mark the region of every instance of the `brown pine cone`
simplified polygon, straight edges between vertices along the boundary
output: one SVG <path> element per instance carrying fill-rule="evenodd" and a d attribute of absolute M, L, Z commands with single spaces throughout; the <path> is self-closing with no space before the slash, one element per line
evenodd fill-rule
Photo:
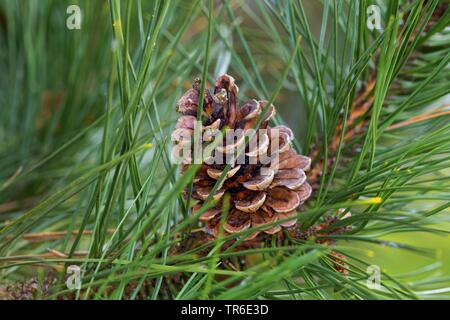
<path fill-rule="evenodd" d="M 344 255 L 335 251 L 330 252 L 330 257 L 333 263 L 333 266 L 335 270 L 341 273 L 345 276 L 349 276 L 349 265 L 347 264 L 348 258 Z"/>
<path fill-rule="evenodd" d="M 230 196 L 230 211 L 223 224 L 224 233 L 236 233 L 252 227 L 273 223 L 279 220 L 293 218 L 262 229 L 267 234 L 275 234 L 285 227 L 293 227 L 296 223 L 297 209 L 310 197 L 312 189 L 306 181 L 305 171 L 309 169 L 311 161 L 309 157 L 298 155 L 290 145 L 294 135 L 287 126 L 268 127 L 269 122 L 275 114 L 275 107 L 266 101 L 251 100 L 239 108 L 237 101 L 238 88 L 233 78 L 225 74 L 217 78 L 213 94 L 206 89 L 200 123 L 196 123 L 200 92 L 199 81 L 195 81 L 192 88 L 185 93 L 178 102 L 177 111 L 182 114 L 171 137 L 175 141 L 174 154 L 181 154 L 182 173 L 194 162 L 202 165 L 195 175 L 192 197 L 199 201 L 193 208 L 194 213 L 201 208 L 228 163 L 231 167 L 217 192 L 210 197 L 217 201 L 216 206 L 208 210 L 200 216 L 200 220 L 206 222 L 205 231 L 212 236 L 217 236 L 222 220 L 222 206 L 225 192 Z M 202 135 L 201 146 L 203 151 L 209 146 L 212 152 L 199 160 L 192 145 L 193 137 Z M 246 140 L 244 136 L 253 129 L 257 130 L 254 136 Z M 254 239 L 261 231 L 254 231 L 246 240 Z M 253 128 L 259 123 L 259 128 Z"/>

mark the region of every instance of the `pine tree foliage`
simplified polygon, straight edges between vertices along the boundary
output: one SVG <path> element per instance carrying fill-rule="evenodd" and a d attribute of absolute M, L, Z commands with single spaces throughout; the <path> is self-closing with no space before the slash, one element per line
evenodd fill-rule
<path fill-rule="evenodd" d="M 352 1 L 238 1 L 232 0 L 76 1 L 82 12 L 81 30 L 68 30 L 66 9 L 73 1 L 25 1 L 0 0 L 0 298 L 143 299 L 408 299 L 449 298 L 450 274 L 443 272 L 441 251 L 394 240 L 391 236 L 404 235 L 421 239 L 431 235 L 449 247 L 450 130 L 448 97 L 450 93 L 449 8 L 447 1 L 432 0 Z M 218 74 L 229 73 L 239 81 L 241 100 L 256 98 L 273 102 L 279 111 L 272 124 L 287 124 L 294 130 L 296 151 L 314 159 L 309 177 L 315 190 L 303 211 L 297 212 L 298 229 L 284 236 L 274 235 L 256 246 L 243 241 L 253 230 L 206 240 L 199 230 L 198 217 L 214 203 L 207 200 L 195 214 L 191 212 L 195 202 L 184 199 L 181 192 L 190 186 L 199 166 L 191 166 L 182 176 L 170 157 L 170 134 L 176 122 L 175 104 L 196 76 L 203 79 L 202 85 L 213 84 Z M 386 271 L 380 261 L 381 283 L 376 289 L 367 286 L 374 248 L 385 250 L 392 260 L 400 251 L 427 261 L 423 268 L 402 273 Z M 81 289 L 75 290 L 66 288 L 67 268 L 74 264 L 81 268 Z M 370 4 L 380 9 L 381 30 L 367 28 Z"/>

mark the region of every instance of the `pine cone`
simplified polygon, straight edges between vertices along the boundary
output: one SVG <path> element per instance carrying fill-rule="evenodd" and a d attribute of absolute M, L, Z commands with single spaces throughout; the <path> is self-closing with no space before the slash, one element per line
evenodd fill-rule
<path fill-rule="evenodd" d="M 305 171 L 309 169 L 311 161 L 309 157 L 298 155 L 291 146 L 293 132 L 285 126 L 268 127 L 269 122 L 275 114 L 275 107 L 266 101 L 251 100 L 239 108 L 237 102 L 238 88 L 230 75 L 221 75 L 216 81 L 213 95 L 206 89 L 200 123 L 196 123 L 200 92 L 200 81 L 194 82 L 192 88 L 185 93 L 178 102 L 177 111 L 182 114 L 171 137 L 175 141 L 174 154 L 179 154 L 183 150 L 181 171 L 185 172 L 192 162 L 202 164 L 195 176 L 192 197 L 199 201 L 193 208 L 194 214 L 208 197 L 227 164 L 231 167 L 217 192 L 211 197 L 217 201 L 217 205 L 200 215 L 200 220 L 206 222 L 205 231 L 212 236 L 217 236 L 222 220 L 222 203 L 225 192 L 230 196 L 230 211 L 223 224 L 223 228 L 226 233 L 235 233 L 250 228 L 272 223 L 284 219 L 279 225 L 268 226 L 262 231 L 267 234 L 275 234 L 285 227 L 293 227 L 296 223 L 297 209 L 310 197 L 312 189 L 306 181 Z M 191 144 L 195 129 L 200 127 L 203 139 L 201 142 L 202 150 L 209 146 L 213 150 L 210 156 L 197 161 Z M 235 132 L 240 130 L 246 135 L 253 127 L 257 132 L 249 141 Z M 254 239 L 261 231 L 254 231 L 246 240 Z M 244 148 L 240 156 L 229 158 L 230 154 L 239 155 L 238 148 Z M 220 144 L 215 147 L 214 142 Z M 219 134 L 225 131 L 224 136 Z M 254 128 L 259 123 L 259 128 Z"/>

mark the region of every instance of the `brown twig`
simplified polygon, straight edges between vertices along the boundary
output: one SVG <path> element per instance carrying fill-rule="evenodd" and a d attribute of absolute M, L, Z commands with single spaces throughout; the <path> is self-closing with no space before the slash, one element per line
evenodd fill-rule
<path fill-rule="evenodd" d="M 440 117 L 446 115 L 450 115 L 450 110 L 438 112 L 441 110 L 449 107 L 450 105 L 450 104 L 445 104 L 445 105 L 427 112 L 421 114 L 413 117 L 409 119 L 392 125 L 387 128 L 386 131 L 387 131 L 404 127 L 412 124 L 417 123 L 438 117 Z"/>
<path fill-rule="evenodd" d="M 376 74 L 374 71 L 365 85 L 361 88 L 351 106 L 346 124 L 346 131 L 344 134 L 342 143 L 344 145 L 350 141 L 353 137 L 362 132 L 367 123 L 368 119 L 363 119 L 373 103 L 373 92 L 376 82 Z M 315 190 L 316 188 L 317 190 L 323 169 L 323 161 L 320 157 L 320 149 L 318 145 L 314 145 L 311 152 L 311 157 L 314 164 L 308 176 L 308 179 Z M 330 157 L 328 158 L 327 167 L 330 168 L 336 160 L 334 156 L 339 147 L 343 128 L 343 119 L 341 118 L 335 130 L 335 132 L 328 147 Z"/>
<path fill-rule="evenodd" d="M 62 239 L 67 236 L 68 232 L 69 231 L 56 231 L 50 232 L 44 232 L 30 233 L 23 235 L 22 239 L 28 241 L 33 242 L 39 242 Z M 93 234 L 93 230 L 85 230 L 82 232 L 82 236 L 88 236 Z M 75 230 L 71 231 L 71 236 L 76 236 L 79 234 L 79 230 Z M 106 233 L 111 234 L 116 230 L 114 229 L 108 229 Z M 6 239 L 10 240 L 13 238 L 9 235 Z"/>
<path fill-rule="evenodd" d="M 20 200 L 8 202 L 1 204 L 0 205 L 0 214 L 8 213 L 16 210 L 30 208 L 32 207 L 39 202 L 40 198 L 41 197 L 30 197 L 32 198 L 28 198 Z"/>

